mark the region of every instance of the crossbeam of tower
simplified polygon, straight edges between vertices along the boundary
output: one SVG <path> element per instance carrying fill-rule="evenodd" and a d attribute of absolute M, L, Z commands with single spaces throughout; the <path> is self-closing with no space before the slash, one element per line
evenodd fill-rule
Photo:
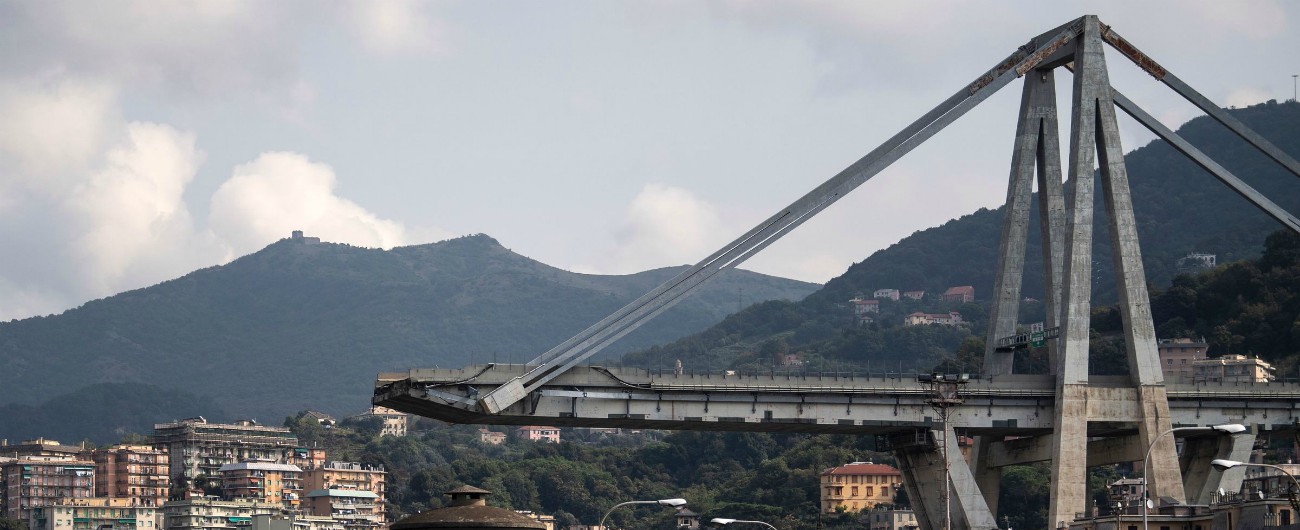
<path fill-rule="evenodd" d="M 432 386 L 413 381 L 384 381 L 374 400 L 402 409 L 426 413 L 430 397 L 446 403 L 452 419 L 474 422 L 537 412 L 539 400 L 559 396 L 552 383 L 583 361 L 668 308 L 721 271 L 736 266 L 852 191 L 1015 79 L 1025 77 L 1011 167 L 983 373 L 999 377 L 1012 375 L 1015 347 L 997 347 L 1015 335 L 1033 190 L 1037 183 L 1048 325 L 1055 336 L 1047 342 L 1053 388 L 1051 432 L 1033 431 L 1021 434 L 1014 452 L 1051 462 L 1052 490 L 1047 522 L 1059 527 L 1086 510 L 1086 470 L 1094 448 L 1131 456 L 1135 448 L 1149 448 L 1151 465 L 1144 473 L 1151 494 L 1198 501 L 1208 496 L 1219 476 L 1182 476 L 1171 439 L 1160 435 L 1172 429 L 1169 395 L 1161 373 L 1115 109 L 1121 109 L 1271 217 L 1300 234 L 1300 221 L 1162 124 L 1110 85 L 1103 47 L 1109 45 L 1296 176 L 1300 176 L 1300 163 L 1201 95 L 1093 16 L 1084 16 L 1033 39 L 849 167 L 684 272 L 536 358 L 483 394 L 470 384 L 494 368 L 490 364 L 462 381 L 442 381 Z M 1009 464 L 1006 433 L 995 428 L 978 432 L 971 465 L 933 452 L 935 436 L 945 445 L 953 441 L 947 428 L 940 436 L 927 426 L 870 422 L 873 428 L 907 435 L 907 429 L 929 429 L 928 442 L 913 443 L 891 438 L 923 527 L 951 520 L 954 528 L 993 529 L 1001 466 Z M 1088 375 L 1094 205 L 1098 180 L 1112 249 L 1130 378 L 1125 385 L 1093 383 Z M 1068 164 L 1061 164 L 1054 71 L 1065 66 L 1074 76 Z M 954 490 L 952 509 L 923 498 L 919 493 L 948 483 Z M 1242 450 L 1242 441 L 1194 443 L 1198 455 Z M 584 422 L 613 424 L 632 418 L 633 393 L 627 393 L 624 413 Z M 850 431 L 864 425 L 826 416 L 805 420 L 832 422 Z M 789 388 L 765 387 L 762 392 L 805 394 L 796 384 Z M 684 418 L 683 428 L 700 428 L 698 418 Z M 702 391 L 703 413 L 709 413 L 710 392 Z M 575 394 L 568 417 L 577 418 L 578 398 Z M 757 413 L 759 393 L 754 392 L 750 413 Z M 849 392 L 846 413 L 853 408 L 854 392 Z M 676 399 L 694 401 L 689 389 Z M 796 410 L 803 415 L 805 397 L 800 397 Z M 442 390 L 460 386 L 462 394 Z"/>

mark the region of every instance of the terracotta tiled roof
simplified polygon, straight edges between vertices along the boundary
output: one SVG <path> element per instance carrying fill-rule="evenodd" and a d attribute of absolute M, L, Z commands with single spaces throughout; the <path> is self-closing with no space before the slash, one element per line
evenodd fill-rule
<path fill-rule="evenodd" d="M 883 464 L 867 463 L 853 463 L 825 470 L 821 475 L 901 475 L 900 471 L 892 466 Z"/>

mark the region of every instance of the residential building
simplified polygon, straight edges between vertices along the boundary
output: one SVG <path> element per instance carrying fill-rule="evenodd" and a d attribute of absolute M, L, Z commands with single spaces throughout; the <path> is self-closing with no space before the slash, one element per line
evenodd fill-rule
<path fill-rule="evenodd" d="M 514 510 L 519 514 L 535 520 L 545 525 L 544 530 L 555 530 L 555 517 L 551 515 L 540 514 L 525 510 Z"/>
<path fill-rule="evenodd" d="M 951 287 L 945 291 L 942 298 L 944 302 L 968 303 L 973 302 L 975 298 L 974 289 L 972 286 L 958 286 Z"/>
<path fill-rule="evenodd" d="M 274 515 L 270 514 L 259 514 L 251 516 L 251 522 L 246 526 L 240 526 L 240 530 L 345 530 L 345 526 L 332 518 L 307 515 L 287 514 Z"/>
<path fill-rule="evenodd" d="M 85 450 L 81 445 L 64 445 L 55 440 L 51 440 L 41 437 L 31 440 L 26 440 L 19 444 L 10 445 L 7 440 L 0 441 L 0 457 L 20 458 L 25 457 L 56 457 L 79 458 Z"/>
<path fill-rule="evenodd" d="M 1193 367 L 1195 362 L 1206 359 L 1208 345 L 1203 341 L 1195 341 L 1189 338 L 1161 339 L 1157 344 L 1159 358 L 1163 373 L 1166 378 L 1181 378 L 1190 381 L 1195 374 Z"/>
<path fill-rule="evenodd" d="M 313 492 L 322 491 L 333 492 L 346 491 L 371 493 L 375 506 L 366 513 L 377 515 L 379 524 L 387 522 L 385 509 L 387 472 L 381 465 L 368 465 L 352 462 L 329 461 L 318 467 L 306 470 L 304 474 L 304 491 Z M 323 512 L 312 508 L 311 513 L 322 516 L 331 515 L 331 512 Z"/>
<path fill-rule="evenodd" d="M 881 299 L 888 299 L 894 301 L 898 301 L 900 298 L 900 291 L 897 289 L 892 289 L 886 288 L 884 289 L 879 289 L 874 292 L 873 297 L 878 300 Z"/>
<path fill-rule="evenodd" d="M 488 444 L 497 445 L 504 443 L 507 434 L 503 432 L 492 431 L 483 427 L 479 431 L 479 440 L 484 443 Z"/>
<path fill-rule="evenodd" d="M 307 510 L 313 515 L 320 517 L 329 517 L 340 523 L 348 530 L 379 527 L 385 523 L 382 498 L 374 492 L 351 489 L 337 489 L 332 488 L 311 490 L 305 496 Z"/>
<path fill-rule="evenodd" d="M 902 479 L 901 472 L 892 466 L 867 462 L 855 462 L 826 470 L 821 473 L 820 483 L 821 513 L 833 513 L 840 511 L 858 512 L 870 509 L 879 504 L 893 503 L 896 488 L 901 487 Z"/>
<path fill-rule="evenodd" d="M 253 517 L 257 515 L 280 515 L 284 510 L 282 504 L 248 499 L 220 500 L 208 498 L 195 498 L 168 502 L 163 506 L 165 530 L 247 530 L 251 524 Z"/>
<path fill-rule="evenodd" d="M 878 314 L 880 310 L 879 301 L 874 299 L 863 299 L 860 297 L 855 297 L 849 301 L 852 308 L 855 319 L 860 323 L 872 321 L 871 314 Z"/>
<path fill-rule="evenodd" d="M 949 326 L 956 326 L 964 323 L 960 313 L 956 312 L 952 312 L 945 314 L 931 314 L 919 312 L 915 312 L 905 317 L 904 324 L 906 326 L 935 324 Z"/>
<path fill-rule="evenodd" d="M 1193 252 L 1175 261 L 1175 267 L 1178 274 L 1195 274 L 1207 270 L 1215 268 L 1217 256 L 1214 254 L 1201 253 Z"/>
<path fill-rule="evenodd" d="M 25 522 L 31 527 L 34 509 L 53 506 L 64 499 L 86 499 L 94 496 L 94 462 L 65 456 L 35 456 L 18 458 L 0 463 L 0 475 L 3 479 L 0 489 L 3 510 L 0 515 Z"/>
<path fill-rule="evenodd" d="M 1281 530 L 1297 528 L 1300 524 L 1295 507 L 1289 498 L 1293 485 L 1292 479 L 1270 469 L 1262 475 L 1248 473 L 1239 491 L 1213 495 L 1209 505 L 1189 505 L 1159 501 L 1153 510 L 1148 512 L 1146 519 L 1150 528 L 1224 530 L 1273 528 Z M 1140 496 L 1140 479 L 1123 479 L 1124 484 L 1115 483 L 1111 485 L 1112 506 L 1094 506 L 1089 512 L 1069 523 L 1069 530 L 1113 530 L 1117 528 L 1138 530 L 1142 525 L 1142 502 Z"/>
<path fill-rule="evenodd" d="M 209 486 L 219 486 L 218 478 L 220 466 L 256 459 L 286 462 L 298 444 L 297 437 L 286 428 L 262 425 L 250 419 L 229 424 L 211 423 L 201 417 L 154 425 L 153 445 L 168 452 L 172 492 L 170 496 L 174 500 L 204 495 L 202 489 L 196 487 L 196 478 L 202 476 Z"/>
<path fill-rule="evenodd" d="M 382 421 L 380 436 L 392 436 L 401 437 L 407 434 L 409 419 L 409 415 L 396 410 L 377 406 L 374 406 L 367 412 L 355 417 L 357 418 L 380 418 Z"/>
<path fill-rule="evenodd" d="M 161 507 L 168 497 L 170 484 L 169 471 L 169 454 L 165 451 L 148 446 L 136 445 L 117 445 L 107 448 L 94 450 L 88 454 L 95 466 L 95 496 L 113 499 L 124 499 L 136 505 Z"/>
<path fill-rule="evenodd" d="M 925 294 L 925 290 L 916 290 L 914 291 L 907 291 L 902 293 L 902 297 L 914 300 L 920 300 L 924 299 Z"/>
<path fill-rule="evenodd" d="M 136 504 L 130 499 L 124 498 L 93 497 L 77 499 L 61 499 L 51 505 L 33 509 L 32 519 L 29 525 L 29 530 L 100 530 L 106 528 L 116 530 L 159 530 L 163 523 L 163 515 L 162 506 L 147 506 Z"/>
<path fill-rule="evenodd" d="M 693 511 L 685 507 L 678 509 L 675 515 L 677 529 L 698 530 L 700 526 L 700 514 Z"/>
<path fill-rule="evenodd" d="M 305 473 L 312 469 L 322 467 L 326 465 L 326 451 L 322 448 L 314 448 L 296 447 L 290 454 L 290 458 L 286 463 L 294 465 L 302 469 Z M 305 484 L 304 489 L 312 489 L 310 486 Z"/>
<path fill-rule="evenodd" d="M 518 428 L 516 431 L 520 439 L 531 441 L 544 441 L 554 443 L 560 443 L 560 432 L 558 428 L 549 426 L 524 426 Z"/>
<path fill-rule="evenodd" d="M 919 524 L 913 511 L 909 509 L 897 509 L 883 505 L 873 509 L 868 513 L 867 520 L 869 530 L 919 530 Z"/>
<path fill-rule="evenodd" d="M 284 508 L 295 509 L 299 506 L 302 489 L 302 470 L 296 466 L 263 459 L 223 465 L 219 469 L 221 480 L 222 497 L 226 499 L 249 499 L 281 504 Z"/>
<path fill-rule="evenodd" d="M 1249 358 L 1243 355 L 1235 354 L 1228 354 L 1216 358 L 1193 361 L 1193 376 L 1196 381 L 1217 382 L 1268 382 L 1275 379 L 1274 370 L 1271 364 L 1257 358 Z"/>

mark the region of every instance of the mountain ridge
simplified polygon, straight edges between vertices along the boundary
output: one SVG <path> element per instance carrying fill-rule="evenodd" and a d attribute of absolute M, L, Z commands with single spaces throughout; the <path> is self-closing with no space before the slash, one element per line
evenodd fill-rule
<path fill-rule="evenodd" d="M 523 362 L 553 346 L 680 271 L 682 267 L 655 269 L 627 275 L 608 276 L 571 273 L 511 252 L 490 236 L 476 235 L 385 251 L 286 238 L 222 266 L 204 268 L 156 285 L 89 302 L 61 314 L 0 323 L 0 350 L 15 368 L 0 374 L 0 403 L 36 404 L 44 395 L 27 391 L 29 380 L 60 380 L 81 383 L 150 383 L 165 389 L 180 389 L 214 400 L 230 413 L 272 417 L 308 407 L 333 413 L 356 412 L 367 406 L 375 372 L 495 358 L 503 362 Z M 615 354 L 700 330 L 736 309 L 736 290 L 742 288 L 749 299 L 802 298 L 815 285 L 744 271 L 731 271 L 610 349 Z"/>

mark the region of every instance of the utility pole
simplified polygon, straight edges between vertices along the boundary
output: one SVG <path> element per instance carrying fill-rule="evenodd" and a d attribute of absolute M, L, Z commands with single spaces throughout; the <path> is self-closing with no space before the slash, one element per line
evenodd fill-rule
<path fill-rule="evenodd" d="M 1293 97 L 1292 101 L 1297 101 L 1297 78 L 1300 78 L 1300 74 L 1293 74 Z"/>
<path fill-rule="evenodd" d="M 942 427 L 941 449 L 944 466 L 944 481 L 943 497 L 944 507 L 943 530 L 951 530 L 951 474 L 949 455 L 949 409 L 954 406 L 962 404 L 963 400 L 960 395 L 961 388 L 969 382 L 969 376 L 965 373 L 958 376 L 935 373 L 928 376 L 919 376 L 918 380 L 923 383 L 927 383 L 934 396 L 927 401 L 939 415 Z"/>

